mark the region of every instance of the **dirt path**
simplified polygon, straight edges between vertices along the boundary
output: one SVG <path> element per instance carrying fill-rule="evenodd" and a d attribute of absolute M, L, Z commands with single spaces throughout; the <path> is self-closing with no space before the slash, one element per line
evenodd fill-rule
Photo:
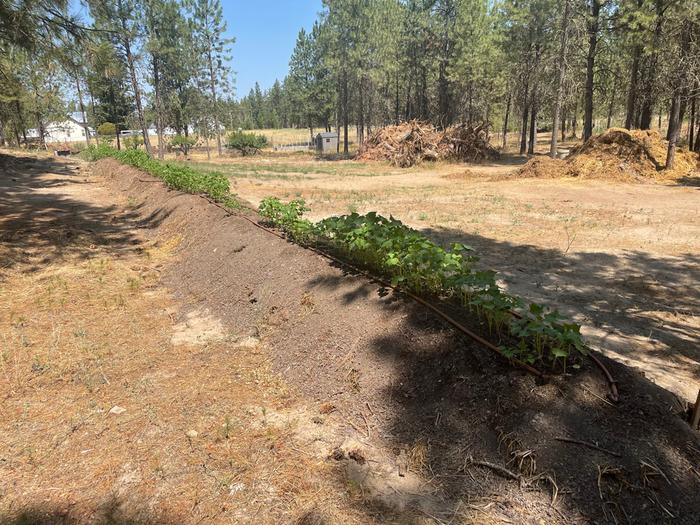
<path fill-rule="evenodd" d="M 380 523 L 560 523 L 623 522 L 626 516 L 636 523 L 693 523 L 700 509 L 700 440 L 679 417 L 675 397 L 620 364 L 608 363 L 621 384 L 622 400 L 615 408 L 604 399 L 606 385 L 595 368 L 541 385 L 462 338 L 424 310 L 328 263 L 325 259 L 269 235 L 197 197 L 165 190 L 160 182 L 108 160 L 91 167 L 78 163 L 3 157 L 0 179 L 0 329 L 2 346 L 0 436 L 0 523 L 287 523 L 310 524 Z M 574 444 L 559 438 L 579 439 L 607 450 Z"/>

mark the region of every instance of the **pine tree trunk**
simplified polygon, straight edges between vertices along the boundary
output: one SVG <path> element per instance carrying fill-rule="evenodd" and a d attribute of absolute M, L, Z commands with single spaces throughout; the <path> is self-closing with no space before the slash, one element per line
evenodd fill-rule
<path fill-rule="evenodd" d="M 668 170 L 672 169 L 674 165 L 676 145 L 679 137 L 680 125 L 680 90 L 676 88 L 672 103 L 672 110 L 669 122 L 669 141 L 665 169 Z"/>
<path fill-rule="evenodd" d="M 567 115 L 563 113 L 561 121 L 561 138 L 562 142 L 566 140 L 566 135 Z"/>
<path fill-rule="evenodd" d="M 368 96 L 367 107 L 366 114 L 367 112 L 366 121 L 366 135 L 368 138 L 371 134 L 372 129 L 372 125 L 373 111 L 372 113 L 373 105 L 373 85 L 370 81 L 370 85 L 368 91 Z"/>
<path fill-rule="evenodd" d="M 211 45 L 209 45 L 207 52 L 210 82 L 210 91 L 212 99 L 212 118 L 217 140 L 217 147 L 218 157 L 222 156 L 222 149 L 220 127 L 217 108 L 216 83 L 216 78 L 213 61 Z"/>
<path fill-rule="evenodd" d="M 671 102 L 671 106 L 669 112 L 669 124 L 667 129 L 666 140 L 670 142 L 673 130 L 671 122 L 675 115 L 680 113 L 680 101 L 679 103 L 680 96 L 673 96 Z"/>
<path fill-rule="evenodd" d="M 626 109 L 625 128 L 628 129 L 632 129 L 635 121 L 636 109 L 637 88 L 639 72 L 639 64 L 641 52 L 641 46 L 635 46 L 633 53 L 633 58 L 630 76 L 630 84 L 628 89 Z"/>
<path fill-rule="evenodd" d="M 509 92 L 505 112 L 503 128 L 502 149 L 505 150 L 507 146 L 508 123 L 510 111 L 512 94 Z"/>
<path fill-rule="evenodd" d="M 16 110 L 19 123 L 19 125 L 24 142 L 25 146 L 27 144 L 26 128 L 23 116 L 22 111 L 21 105 L 19 101 L 19 98 L 15 98 L 14 102 L 15 110 Z M 19 147 L 19 141 L 18 144 Z"/>
<path fill-rule="evenodd" d="M 348 113 L 348 83 L 347 70 L 343 69 L 342 101 L 342 108 L 343 128 L 344 132 L 343 151 L 346 156 L 349 152 L 348 125 L 349 116 Z"/>
<path fill-rule="evenodd" d="M 358 106 L 358 118 L 358 145 L 361 146 L 364 141 L 364 98 L 363 94 L 364 88 L 364 83 L 362 78 L 360 78 L 358 93 L 359 102 Z"/>
<path fill-rule="evenodd" d="M 689 122 L 688 133 L 688 149 L 692 149 L 693 144 L 694 140 L 694 134 L 696 111 L 696 102 L 697 96 L 693 96 L 691 100 L 691 109 Z"/>
<path fill-rule="evenodd" d="M 566 49 L 568 37 L 568 29 L 570 6 L 570 0 L 563 0 L 564 6 L 562 21 L 560 45 L 558 60 L 558 75 L 557 94 L 555 102 L 552 128 L 550 144 L 550 156 L 555 159 L 557 155 L 557 139 L 559 124 L 560 114 L 564 96 L 564 84 L 566 69 Z"/>
<path fill-rule="evenodd" d="M 395 124 L 399 125 L 400 119 L 400 109 L 399 86 L 399 73 L 398 68 L 396 73 L 395 94 Z"/>
<path fill-rule="evenodd" d="M 596 51 L 598 39 L 600 3 L 599 0 L 590 0 L 590 17 L 587 25 L 589 41 L 586 65 L 586 78 L 584 98 L 584 117 L 583 140 L 585 141 L 592 136 L 593 128 L 593 101 L 594 79 L 594 67 Z"/>
<path fill-rule="evenodd" d="M 161 93 L 160 73 L 155 55 L 152 59 L 154 89 L 156 112 L 156 123 L 158 143 L 158 158 L 162 160 L 164 157 L 164 140 L 162 112 L 163 113 Z"/>
<path fill-rule="evenodd" d="M 534 155 L 535 150 L 535 146 L 537 135 L 537 123 L 536 119 L 537 115 L 537 95 L 536 91 L 533 91 L 532 104 L 530 115 L 530 129 L 529 133 L 530 135 L 529 140 L 528 151 L 528 155 Z"/>
<path fill-rule="evenodd" d="M 152 150 L 145 120 L 141 97 L 141 93 L 136 75 L 136 71 L 134 59 L 131 49 L 131 44 L 128 35 L 128 30 L 125 19 L 123 15 L 123 9 L 122 0 L 117 0 L 118 4 L 118 11 L 122 28 L 122 42 L 130 74 L 139 123 L 142 129 L 144 144 L 147 153 L 150 157 L 152 154 Z"/>
<path fill-rule="evenodd" d="M 48 148 L 45 137 L 46 132 L 45 127 L 42 120 L 40 115 L 37 113 L 35 114 L 36 118 L 38 127 L 38 131 L 41 145 L 44 150 L 48 150 Z"/>
<path fill-rule="evenodd" d="M 528 93 L 529 89 L 528 82 L 527 79 L 524 86 L 524 91 L 522 99 L 523 103 L 522 108 L 522 120 L 519 155 L 525 154 L 527 147 L 527 132 L 528 126 L 529 106 Z"/>
<path fill-rule="evenodd" d="M 80 84 L 78 75 L 76 73 L 75 78 L 76 89 L 78 97 L 79 105 L 81 112 L 83 124 L 83 128 L 85 133 L 87 147 L 90 145 L 90 138 L 89 127 L 87 123 L 87 119 Z"/>

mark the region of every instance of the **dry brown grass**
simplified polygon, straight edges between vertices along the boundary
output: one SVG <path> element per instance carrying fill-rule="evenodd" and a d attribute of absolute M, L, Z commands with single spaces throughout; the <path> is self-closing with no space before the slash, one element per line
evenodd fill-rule
<path fill-rule="evenodd" d="M 313 412 L 300 409 L 300 401 L 270 369 L 269 358 L 260 343 L 224 331 L 219 338 L 199 338 L 196 344 L 173 344 L 173 334 L 179 329 L 182 308 L 160 283 L 160 273 L 171 261 L 181 240 L 179 236 L 147 240 L 132 232 L 140 240 L 135 249 L 124 250 L 119 246 L 94 246 L 89 238 L 73 238 L 72 249 L 42 263 L 43 245 L 31 246 L 34 236 L 25 239 L 32 256 L 2 269 L 0 277 L 0 485 L 0 523 L 295 523 L 307 516 L 320 516 L 324 523 L 363 523 L 368 519 L 344 485 L 342 472 L 319 451 L 311 450 L 306 438 L 309 427 L 325 429 L 311 422 Z M 79 228 L 80 216 L 65 220 L 67 230 Z M 93 186 L 89 192 L 96 199 L 107 197 Z"/>
<path fill-rule="evenodd" d="M 333 466 L 296 448 L 297 426 L 281 416 L 271 423 L 270 413 L 283 414 L 295 407 L 296 399 L 269 370 L 266 354 L 259 348 L 238 348 L 235 333 L 219 341 L 197 345 L 174 346 L 170 343 L 177 306 L 159 284 L 157 267 L 178 243 L 173 239 L 148 247 L 143 256 L 116 259 L 104 254 L 89 261 L 63 261 L 33 273 L 14 272 L 7 277 L 0 293 L 1 372 L 4 407 L 0 422 L 5 460 L 0 488 L 5 497 L 0 505 L 0 517 L 11 519 L 41 503 L 41 509 L 56 509 L 79 522 L 89 522 L 107 498 L 115 501 L 114 519 L 174 520 L 178 523 L 277 523 L 313 512 L 323 516 L 327 523 L 356 522 L 347 506 L 339 511 Z M 126 410 L 120 414 L 109 413 L 115 406 Z"/>

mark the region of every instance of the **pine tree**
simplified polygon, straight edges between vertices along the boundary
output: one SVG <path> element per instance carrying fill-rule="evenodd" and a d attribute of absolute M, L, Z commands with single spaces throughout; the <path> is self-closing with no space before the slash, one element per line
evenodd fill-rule
<path fill-rule="evenodd" d="M 217 143 L 218 156 L 222 156 L 221 130 L 220 129 L 218 101 L 221 92 L 227 90 L 229 82 L 230 70 L 227 64 L 230 60 L 230 47 L 236 39 L 224 37 L 227 25 L 223 17 L 223 10 L 220 0 L 187 0 L 186 5 L 190 12 L 190 18 L 194 34 L 195 56 L 201 56 L 200 73 L 208 85 L 210 98 L 209 105 L 209 117 L 212 121 Z"/>

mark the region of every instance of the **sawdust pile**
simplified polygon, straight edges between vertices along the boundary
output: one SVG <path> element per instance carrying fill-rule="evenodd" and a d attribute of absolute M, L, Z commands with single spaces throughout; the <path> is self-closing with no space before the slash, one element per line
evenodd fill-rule
<path fill-rule="evenodd" d="M 688 150 L 677 148 L 674 169 L 669 171 L 663 170 L 666 160 L 668 142 L 662 138 L 657 131 L 643 130 L 630 130 L 619 128 L 611 128 L 605 132 L 588 140 L 583 144 L 572 149 L 570 154 L 564 161 L 543 156 L 532 158 L 519 170 L 518 175 L 522 177 L 573 177 L 618 180 L 650 180 L 677 179 L 691 175 L 700 169 L 700 156 Z"/>
<path fill-rule="evenodd" d="M 393 165 L 400 167 L 409 167 L 424 161 L 448 160 L 466 162 L 480 162 L 497 158 L 499 153 L 489 144 L 488 126 L 484 124 L 476 125 L 459 124 L 440 131 L 430 124 L 414 120 L 397 125 L 387 126 L 376 131 L 363 143 L 357 158 L 364 160 L 388 160 Z"/>

